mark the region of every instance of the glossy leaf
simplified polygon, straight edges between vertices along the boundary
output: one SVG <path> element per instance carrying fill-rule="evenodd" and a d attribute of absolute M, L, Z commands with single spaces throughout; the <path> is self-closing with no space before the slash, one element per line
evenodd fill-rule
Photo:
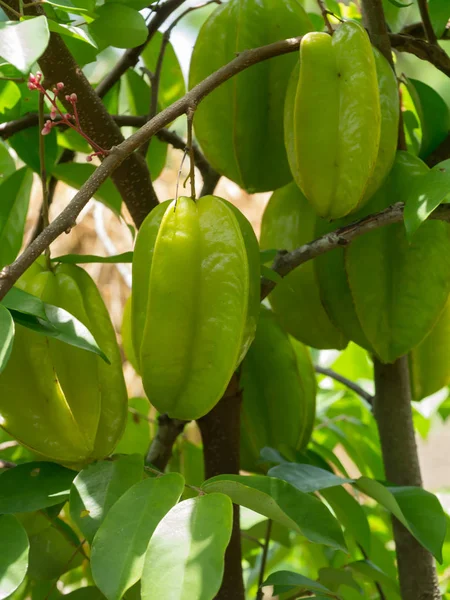
<path fill-rule="evenodd" d="M 116 453 L 133 454 L 138 454 L 142 457 L 146 455 L 150 444 L 151 434 L 151 425 L 149 421 L 148 416 L 150 405 L 147 398 L 133 398 L 129 400 L 129 408 L 126 428 L 115 451 Z"/>
<path fill-rule="evenodd" d="M 214 600 L 221 584 L 224 570 L 224 554 L 230 539 L 232 527 L 232 505 L 229 499 L 222 494 L 211 494 L 185 500 L 173 508 L 160 523 L 151 538 L 145 558 L 145 563 L 142 579 L 142 600 L 152 600 L 156 597 L 160 600 Z"/>
<path fill-rule="evenodd" d="M 361 491 L 370 496 L 395 516 L 412 534 L 421 544 L 435 556 L 438 561 L 442 562 L 442 546 L 446 529 L 446 518 L 440 503 L 434 495 L 420 488 L 412 487 L 387 487 L 375 480 L 361 477 L 355 484 Z"/>
<path fill-rule="evenodd" d="M 89 34 L 85 30 L 80 27 L 59 23 L 53 20 L 48 21 L 49 30 L 52 32 L 57 33 L 65 37 L 73 38 L 96 48 L 98 47 L 95 42 Z"/>
<path fill-rule="evenodd" d="M 52 170 L 52 175 L 78 191 L 91 175 L 95 172 L 96 168 L 92 165 L 84 163 L 66 163 L 56 165 Z M 95 199 L 101 202 L 119 215 L 122 202 L 121 196 L 114 185 L 111 179 L 107 179 L 99 188 L 94 195 Z"/>
<path fill-rule="evenodd" d="M 450 111 L 445 101 L 434 88 L 419 80 L 413 79 L 409 79 L 409 84 L 414 87 L 414 93 L 412 93 L 412 97 L 416 104 L 416 108 L 421 121 L 422 131 L 422 137 L 419 155 L 424 160 L 444 141 L 448 134 L 450 127 Z"/>
<path fill-rule="evenodd" d="M 13 262 L 20 250 L 22 244 L 33 179 L 31 171 L 24 167 L 6 178 L 0 185 L 0 268 Z"/>
<path fill-rule="evenodd" d="M 8 150 L 7 146 L 0 142 L 0 183 L 2 182 L 10 175 L 16 170 L 14 160 L 10 154 Z"/>
<path fill-rule="evenodd" d="M 83 563 L 84 557 L 80 547 L 80 541 L 74 532 L 64 521 L 57 519 L 54 526 L 46 528 L 31 536 L 30 537 L 30 546 L 28 576 L 32 579 L 37 580 L 52 580 L 58 578 L 66 572 L 74 568 L 78 567 Z"/>
<path fill-rule="evenodd" d="M 397 581 L 385 573 L 378 567 L 368 560 L 362 560 L 348 563 L 346 567 L 355 573 L 371 581 L 377 582 L 387 589 L 388 589 L 390 594 L 393 594 L 392 600 L 400 600 L 400 590 Z M 389 596 L 390 600 L 391 596 Z"/>
<path fill-rule="evenodd" d="M 16 312 L 37 317 L 44 320 L 47 320 L 47 316 L 45 310 L 45 305 L 40 298 L 32 295 L 17 287 L 12 287 L 1 301 L 1 303 L 9 309 Z"/>
<path fill-rule="evenodd" d="M 339 522 L 345 529 L 361 546 L 369 556 L 371 549 L 371 532 L 368 520 L 364 510 L 360 503 L 344 487 L 334 487 L 321 490 L 321 494 L 330 506 Z"/>
<path fill-rule="evenodd" d="M 22 512 L 30 512 L 59 504 L 68 498 L 70 486 L 77 472 L 65 468 L 57 464 L 48 462 L 30 462 L 15 467 L 0 474 L 0 513 L 8 514 Z"/>
<path fill-rule="evenodd" d="M 309 493 L 341 485 L 346 483 L 350 483 L 354 480 L 349 479 L 345 479 L 337 476 L 333 473 L 307 464 L 287 463 L 271 468 L 268 474 L 269 476 L 278 478 L 289 483 L 304 493 Z"/>
<path fill-rule="evenodd" d="M 184 479 L 180 474 L 170 473 L 160 477 L 146 479 L 131 487 L 113 506 L 95 535 L 92 546 L 91 563 L 92 572 L 95 583 L 109 600 L 119 600 L 127 590 L 141 578 L 147 546 L 158 524 L 179 499 L 184 487 Z M 165 569 L 161 576 L 168 577 Z M 154 597 L 162 598 L 161 594 Z"/>
<path fill-rule="evenodd" d="M 434 327 L 424 340 L 410 352 L 409 359 L 412 395 L 414 400 L 418 401 L 433 394 L 439 390 L 450 384 L 450 364 L 448 358 L 450 354 L 450 297 L 442 313 Z"/>
<path fill-rule="evenodd" d="M 11 354 L 14 336 L 14 322 L 10 312 L 4 306 L 0 304 L 0 374 L 5 367 Z"/>
<path fill-rule="evenodd" d="M 103 461 L 90 465 L 79 473 L 73 483 L 70 493 L 70 513 L 72 519 L 88 541 L 92 542 L 95 534 L 104 520 L 110 509 L 121 496 L 133 485 L 141 481 L 143 474 L 143 456 L 133 455 L 129 456 L 121 456 L 112 461 Z"/>
<path fill-rule="evenodd" d="M 264 581 L 263 586 L 273 585 L 274 587 L 273 593 L 276 595 L 293 589 L 297 587 L 301 587 L 305 590 L 316 592 L 330 596 L 335 597 L 334 593 L 319 582 L 313 580 L 300 574 L 289 571 L 280 571 L 273 573 Z"/>
<path fill-rule="evenodd" d="M 201 487 L 208 493 L 217 492 L 227 494 L 234 503 L 247 507 L 302 534 L 310 541 L 346 550 L 345 543 L 340 529 L 337 522 L 322 502 L 313 496 L 301 492 L 288 483 L 272 477 L 256 476 L 222 475 L 207 480 Z"/>
<path fill-rule="evenodd" d="M 428 0 L 428 9 L 433 29 L 438 39 L 442 36 L 445 30 L 446 26 L 448 22 L 449 16 L 448 4 L 446 0 Z"/>
<path fill-rule="evenodd" d="M 416 185 L 409 195 L 406 201 L 404 216 L 405 227 L 410 241 L 413 241 L 413 236 L 419 227 L 435 209 L 438 206 L 444 201 L 450 197 L 450 159 L 437 164 L 433 169 L 426 173 L 418 181 Z"/>
<path fill-rule="evenodd" d="M 0 536 L 2 543 L 0 546 L 0 600 L 3 600 L 11 595 L 20 585 L 24 579 L 27 571 L 28 565 L 29 544 L 27 533 L 21 524 L 14 515 L 4 514 L 0 516 Z"/>
<path fill-rule="evenodd" d="M 104 5 L 96 8 L 97 18 L 89 26 L 89 30 L 95 39 L 101 42 L 104 47 L 109 46 L 113 46 L 119 48 L 133 48 L 144 43 L 147 37 L 148 33 L 144 18 L 139 12 L 130 7 L 123 4 L 115 3 L 108 3 Z"/>
<path fill-rule="evenodd" d="M 93 9 L 92 5 L 88 7 L 89 6 L 83 6 L 83 3 L 79 0 L 75 0 L 73 3 L 69 0 L 46 0 L 46 3 L 50 4 L 50 5 L 70 13 L 85 13 L 89 12 Z"/>
<path fill-rule="evenodd" d="M 33 65 L 40 57 L 46 49 L 50 36 L 46 16 L 39 16 L 34 18 L 25 20 L 18 23 L 14 22 L 0 22 L 0 56 L 13 65 L 22 73 L 27 74 Z"/>
<path fill-rule="evenodd" d="M 56 257 L 51 260 L 54 262 L 69 264 L 79 264 L 100 263 L 105 264 L 128 263 L 132 263 L 133 252 L 126 252 L 121 254 L 110 256 L 102 256 L 79 254 L 69 254 Z"/>
<path fill-rule="evenodd" d="M 269 446 L 277 449 L 283 444 L 294 449 L 303 448 L 308 443 L 315 415 L 315 376 L 308 349 L 299 342 L 290 340 L 287 334 L 280 326 L 272 312 L 262 307 L 255 338 L 243 362 L 240 379 L 243 392 L 243 402 L 241 426 L 241 467 L 245 470 L 254 471 L 258 469 L 260 450 L 264 447 Z"/>

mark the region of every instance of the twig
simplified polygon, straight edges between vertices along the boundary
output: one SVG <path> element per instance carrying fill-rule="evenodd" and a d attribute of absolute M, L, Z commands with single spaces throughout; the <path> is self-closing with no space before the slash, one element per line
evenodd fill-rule
<path fill-rule="evenodd" d="M 315 371 L 320 374 L 327 376 L 335 380 L 344 385 L 353 391 L 366 401 L 372 406 L 373 404 L 373 396 L 356 383 L 341 375 L 334 371 L 334 370 L 316 365 L 315 367 Z"/>
<path fill-rule="evenodd" d="M 9 461 L 3 460 L 0 459 L 0 469 L 11 468 L 13 468 L 17 466 L 15 463 Z"/>
<path fill-rule="evenodd" d="M 116 65 L 98 85 L 96 91 L 99 97 L 103 98 L 110 89 L 118 82 L 121 77 L 129 68 L 133 67 L 138 63 L 139 57 L 142 52 L 150 42 L 156 33 L 169 16 L 187 0 L 168 0 L 163 4 L 159 5 L 158 8 L 148 26 L 148 33 L 146 41 L 141 45 L 126 51 Z"/>
<path fill-rule="evenodd" d="M 138 411 L 134 408 L 130 406 L 128 408 L 128 412 L 144 420 L 145 420 L 151 424 L 157 424 L 157 421 L 146 415 Z"/>
<path fill-rule="evenodd" d="M 39 94 L 38 108 L 39 122 L 39 148 L 40 170 L 40 174 L 42 193 L 42 221 L 44 229 L 49 226 L 49 207 L 48 196 L 47 175 L 45 161 L 44 122 L 44 101 L 45 97 L 44 94 Z M 53 267 L 51 263 L 50 250 L 49 245 L 45 250 L 46 263 L 49 271 L 53 271 Z"/>
<path fill-rule="evenodd" d="M 65 573 L 72 562 L 83 545 L 87 540 L 83 539 L 74 551 L 67 561 L 63 568 L 60 576 L 52 582 L 44 599 L 44 600 L 48 600 L 53 591 L 56 587 L 60 577 Z M 86 557 L 84 553 L 82 554 Z"/>
<path fill-rule="evenodd" d="M 279 252 L 271 268 L 283 277 L 302 264 L 335 248 L 346 246 L 353 240 L 369 231 L 394 223 L 402 222 L 404 206 L 402 203 L 397 203 L 379 212 L 366 217 L 351 224 L 324 235 L 319 238 L 296 249 L 291 252 Z M 450 205 L 445 204 L 438 207 L 428 218 L 432 219 L 450 221 Z M 276 285 L 274 281 L 263 278 L 260 297 L 264 298 L 273 290 Z"/>
<path fill-rule="evenodd" d="M 324 3 L 323 0 L 317 0 L 324 22 L 329 33 L 332 35 L 334 31 L 332 26 L 328 18 L 329 12 L 326 8 Z"/>
<path fill-rule="evenodd" d="M 264 545 L 260 540 L 244 531 L 241 530 L 241 538 L 247 539 L 248 540 L 257 545 L 262 549 L 264 548 Z"/>
<path fill-rule="evenodd" d="M 0 0 L 0 6 L 2 6 L 15 16 L 19 20 L 21 19 L 22 15 L 3 0 Z"/>
<path fill-rule="evenodd" d="M 189 152 L 190 164 L 190 172 L 189 174 L 191 190 L 191 197 L 194 201 L 196 199 L 195 182 L 195 155 L 193 147 L 193 121 L 195 112 L 195 108 L 190 107 L 187 112 L 187 147 Z"/>
<path fill-rule="evenodd" d="M 256 600 L 263 600 L 263 595 L 262 587 L 265 577 L 265 572 L 267 560 L 271 534 L 272 526 L 272 520 L 268 518 L 266 533 L 261 559 L 258 582 L 258 588 L 256 598 Z"/>
<path fill-rule="evenodd" d="M 437 38 L 431 23 L 430 17 L 428 9 L 428 5 L 427 0 L 418 0 L 419 9 L 424 28 L 425 34 L 427 39 L 430 44 L 437 44 Z"/>
<path fill-rule="evenodd" d="M 379 595 L 379 600 L 387 600 L 382 588 L 379 582 L 375 580 L 374 579 L 374 584 L 377 591 Z M 365 560 L 369 560 L 369 556 L 368 555 L 362 546 L 358 542 L 358 546 Z"/>

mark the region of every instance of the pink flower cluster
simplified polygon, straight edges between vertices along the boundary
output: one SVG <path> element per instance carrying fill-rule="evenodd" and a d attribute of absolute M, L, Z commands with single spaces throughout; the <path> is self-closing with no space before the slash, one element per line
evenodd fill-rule
<path fill-rule="evenodd" d="M 63 113 L 57 105 L 58 95 L 61 91 L 65 89 L 65 85 L 62 81 L 58 83 L 52 88 L 53 98 L 41 83 L 42 77 L 42 73 L 37 71 L 36 75 L 30 74 L 27 85 L 29 90 L 35 90 L 44 95 L 50 104 L 50 119 L 47 119 L 41 131 L 41 135 L 48 135 L 54 126 L 63 124 L 75 130 L 86 139 L 87 142 L 94 148 L 95 152 L 91 154 L 87 157 L 87 161 L 92 161 L 93 156 L 106 156 L 109 152 L 103 149 L 97 144 L 82 130 L 79 119 L 77 108 L 78 97 L 75 93 L 65 94 L 65 100 L 72 106 L 73 114 L 69 113 Z"/>

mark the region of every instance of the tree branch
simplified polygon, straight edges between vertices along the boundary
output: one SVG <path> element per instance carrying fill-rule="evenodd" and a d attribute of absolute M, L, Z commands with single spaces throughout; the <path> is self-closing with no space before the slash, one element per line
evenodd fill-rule
<path fill-rule="evenodd" d="M 120 59 L 108 74 L 99 84 L 96 89 L 96 92 L 100 98 L 103 98 L 106 94 L 119 80 L 124 73 L 130 68 L 134 67 L 137 63 L 142 52 L 150 42 L 160 27 L 174 11 L 182 5 L 187 0 L 167 0 L 165 3 L 159 6 L 148 26 L 148 33 L 146 41 L 141 45 L 131 49 L 126 50 Z"/>
<path fill-rule="evenodd" d="M 356 383 L 343 376 L 331 369 L 323 367 L 316 365 L 315 368 L 316 373 L 329 377 L 337 381 L 353 391 L 367 402 L 372 407 L 374 399 L 373 396 Z"/>
<path fill-rule="evenodd" d="M 449 77 L 450 77 L 450 58 L 444 50 L 438 44 L 431 44 L 425 40 L 407 35 L 399 34 L 389 34 L 389 38 L 394 49 L 400 52 L 407 52 L 416 56 L 420 59 L 427 61 L 435 66 L 439 70 Z"/>

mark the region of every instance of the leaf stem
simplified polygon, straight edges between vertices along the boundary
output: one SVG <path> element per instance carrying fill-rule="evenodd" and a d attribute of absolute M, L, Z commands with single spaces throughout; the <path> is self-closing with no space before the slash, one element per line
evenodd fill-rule
<path fill-rule="evenodd" d="M 272 528 L 272 520 L 268 519 L 265 539 L 262 552 L 258 583 L 258 589 L 256 597 L 256 600 L 263 600 L 263 595 L 262 587 L 265 577 L 265 571 L 266 567 L 271 534 Z"/>

